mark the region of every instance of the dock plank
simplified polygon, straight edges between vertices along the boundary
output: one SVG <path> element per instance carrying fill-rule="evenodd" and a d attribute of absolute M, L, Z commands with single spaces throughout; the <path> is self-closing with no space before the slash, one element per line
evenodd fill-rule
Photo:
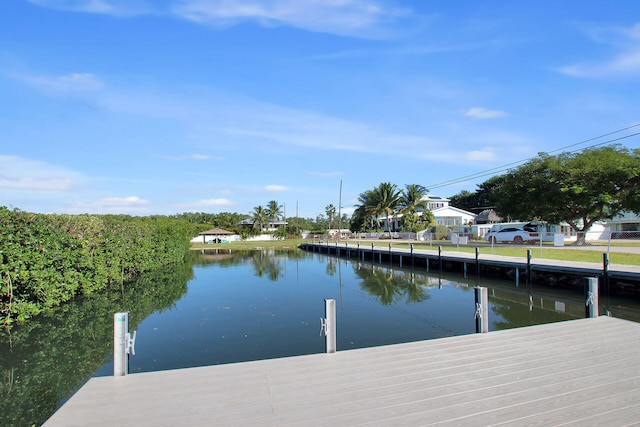
<path fill-rule="evenodd" d="M 49 427 L 63 426 L 152 425 L 511 425 L 591 424 L 624 425 L 640 420 L 640 324 L 608 317 L 582 319 L 494 332 L 323 354 L 129 375 L 125 377 L 92 378 L 43 425 Z"/>

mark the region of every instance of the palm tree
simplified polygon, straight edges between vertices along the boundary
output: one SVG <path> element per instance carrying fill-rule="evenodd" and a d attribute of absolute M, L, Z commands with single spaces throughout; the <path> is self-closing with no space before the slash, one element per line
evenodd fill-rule
<path fill-rule="evenodd" d="M 264 225 L 268 217 L 266 212 L 264 208 L 261 206 L 256 206 L 258 207 L 254 207 L 251 218 L 252 219 L 254 228 L 258 225 L 261 232 L 264 228 Z"/>
<path fill-rule="evenodd" d="M 396 213 L 398 207 L 399 207 L 401 199 L 401 191 L 397 189 L 396 185 L 389 182 L 383 182 L 373 190 L 374 195 L 372 203 L 374 204 L 374 210 L 377 215 L 384 214 L 387 220 L 387 231 L 391 233 L 390 222 L 390 216 Z"/>
<path fill-rule="evenodd" d="M 268 202 L 268 203 L 265 210 L 265 213 L 268 219 L 272 221 L 277 221 L 280 217 L 282 213 L 282 205 L 279 205 L 277 201 L 276 200 L 272 200 Z"/>
<path fill-rule="evenodd" d="M 359 203 L 356 207 L 356 211 L 355 211 L 353 216 L 365 219 L 367 217 L 370 221 L 370 229 L 373 229 L 373 222 L 375 218 L 377 223 L 377 215 L 375 212 L 374 192 L 371 190 L 367 190 L 360 194 L 358 198 Z"/>
<path fill-rule="evenodd" d="M 327 215 L 329 222 L 329 229 L 333 228 L 332 227 L 332 222 L 334 217 L 336 213 L 336 207 L 332 204 L 330 204 L 325 207 L 325 211 Z"/>
<path fill-rule="evenodd" d="M 415 213 L 421 210 L 425 210 L 427 207 L 427 200 L 423 199 L 426 194 L 427 196 L 428 191 L 424 186 L 416 184 L 407 184 L 401 195 L 401 203 L 402 208 L 400 210 L 401 213 Z"/>

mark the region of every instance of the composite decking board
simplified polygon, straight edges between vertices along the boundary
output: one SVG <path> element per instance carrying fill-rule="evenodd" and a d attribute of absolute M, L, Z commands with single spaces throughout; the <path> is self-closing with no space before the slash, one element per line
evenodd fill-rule
<path fill-rule="evenodd" d="M 612 409 L 608 408 L 600 413 L 591 416 L 577 415 L 574 419 L 570 419 L 562 423 L 556 424 L 557 427 L 576 426 L 582 427 L 597 426 L 606 426 L 610 427 L 619 426 L 636 426 L 640 424 L 640 404 L 636 395 L 631 395 L 626 399 L 633 402 L 625 407 L 616 407 Z"/>
<path fill-rule="evenodd" d="M 482 395 L 479 390 L 461 394 L 451 394 L 437 398 L 412 401 L 393 405 L 373 406 L 367 410 L 355 411 L 336 414 L 334 411 L 327 411 L 325 416 L 318 416 L 313 422 L 328 422 L 338 425 L 357 425 L 383 422 L 388 425 L 409 424 L 407 425 L 445 423 L 451 425 L 464 425 L 464 421 L 470 421 L 472 425 L 489 425 L 521 415 L 543 410 L 553 403 L 559 404 L 571 411 L 571 402 L 575 402 L 575 395 L 580 393 L 585 389 L 584 385 L 572 390 L 563 389 L 563 393 L 555 392 L 553 383 L 544 388 L 540 388 L 533 390 L 516 390 L 508 394 L 508 390 L 489 390 L 484 392 L 494 391 L 493 395 Z M 504 408 L 511 409 L 517 408 L 521 411 L 515 411 L 513 415 L 508 413 L 502 416 L 498 412 Z M 295 417 L 291 416 L 286 418 L 280 416 L 279 421 L 295 423 Z M 625 380 L 637 388 L 640 384 L 640 378 L 631 380 Z M 550 392 L 543 398 L 536 399 L 540 393 L 546 391 Z M 310 420 L 309 416 L 305 414 L 304 420 Z M 601 373 L 602 378 L 607 374 Z M 487 418 L 480 421 L 480 417 Z M 599 410 L 594 406 L 593 410 Z"/>
<path fill-rule="evenodd" d="M 624 414 L 618 419 L 627 419 L 635 416 L 636 424 L 640 418 L 640 402 L 637 395 L 637 391 L 615 391 L 591 400 L 585 399 L 579 402 L 572 402 L 571 407 L 548 407 L 543 411 L 527 414 L 523 414 L 520 408 L 508 408 L 515 411 L 512 417 L 507 421 L 492 423 L 494 427 L 500 426 L 505 427 L 511 426 L 516 427 L 524 425 L 532 426 L 537 425 L 544 426 L 553 425 L 557 426 L 569 424 L 584 425 L 599 420 L 599 425 L 615 425 L 608 421 L 614 421 L 619 414 Z M 599 406 L 598 412 L 594 416 L 594 409 Z M 503 412 L 502 415 L 505 419 L 507 414 Z"/>
<path fill-rule="evenodd" d="M 452 389 L 459 391 L 467 390 L 477 386 L 480 381 L 484 388 L 516 382 L 523 384 L 541 379 L 545 380 L 553 377 L 556 382 L 559 378 L 557 372 L 562 372 L 566 375 L 570 374 L 574 377 L 584 376 L 584 370 L 579 368 L 572 368 L 568 362 L 562 367 L 555 367 L 556 371 L 549 372 L 542 366 L 515 371 L 503 370 L 498 366 L 492 366 L 484 370 L 464 370 L 446 377 L 430 377 L 420 372 L 412 373 L 411 378 L 396 382 L 392 381 L 397 378 L 381 379 L 364 384 L 334 380 L 332 390 L 323 393 L 314 386 L 314 393 L 310 390 L 301 390 L 293 384 L 289 390 L 271 387 L 274 404 L 286 405 L 298 410 L 309 405 L 322 405 L 342 397 L 351 404 L 357 401 L 369 400 L 380 397 L 389 402 L 389 396 L 401 396 L 402 400 L 406 396 L 420 392 L 423 396 L 427 393 L 434 394 L 447 393 Z M 603 357 L 592 360 L 602 369 L 618 370 L 626 368 L 626 363 L 634 363 L 640 356 L 639 351 L 623 360 L 608 361 Z M 514 380 L 514 372 L 518 372 L 517 379 Z M 286 406 L 279 406 L 281 409 Z"/>
<path fill-rule="evenodd" d="M 619 407 L 631 415 L 637 414 L 640 391 L 640 326 L 635 322 L 604 318 L 579 320 L 466 336 L 325 354 L 130 375 L 122 378 L 104 377 L 92 379 L 44 425 L 229 425 L 339 425 L 365 423 L 380 424 L 426 424 L 427 420 L 449 423 L 453 418 L 474 425 L 478 414 L 489 423 L 507 422 L 522 419 L 527 423 L 567 421 L 566 413 L 577 405 L 591 402 L 579 415 L 586 420 L 594 419 L 608 407 Z M 616 413 L 619 420 L 628 419 Z"/>
<path fill-rule="evenodd" d="M 590 372 L 586 369 L 578 369 L 559 375 L 550 374 L 518 379 L 505 376 L 498 378 L 477 378 L 461 384 L 448 383 L 423 389 L 416 389 L 409 387 L 405 390 L 398 390 L 396 394 L 389 394 L 364 398 L 360 400 L 340 400 L 344 403 L 332 403 L 330 415 L 339 416 L 356 414 L 356 418 L 362 420 L 366 417 L 376 420 L 396 413 L 400 414 L 408 411 L 410 414 L 421 413 L 414 406 L 425 407 L 435 406 L 445 413 L 449 412 L 451 407 L 459 406 L 457 414 L 461 419 L 493 408 L 492 405 L 498 404 L 510 406 L 523 404 L 532 406 L 532 398 L 543 392 L 548 396 L 560 396 L 573 391 L 576 387 L 591 388 L 593 382 L 601 382 L 605 383 L 611 373 L 622 372 L 625 367 L 622 363 L 616 369 L 611 365 L 611 372 Z M 304 412 L 305 418 L 313 416 L 319 419 L 328 416 L 321 401 Z M 286 412 L 288 418 L 297 418 L 296 411 L 291 409 Z M 425 411 L 433 418 L 436 410 Z M 634 378 L 623 381 L 636 380 L 636 385 L 640 385 L 640 380 Z M 279 413 L 279 405 L 274 404 L 275 412 Z M 555 382 L 549 384 L 551 377 Z"/>

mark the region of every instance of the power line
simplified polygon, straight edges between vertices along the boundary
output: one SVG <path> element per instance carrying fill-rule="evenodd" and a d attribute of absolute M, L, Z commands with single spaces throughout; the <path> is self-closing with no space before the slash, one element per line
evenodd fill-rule
<path fill-rule="evenodd" d="M 517 165 L 536 158 L 536 156 L 513 162 L 487 170 L 446 181 L 425 187 L 430 190 L 440 188 L 460 183 L 472 179 L 491 175 L 508 170 L 512 166 Z M 640 122 L 628 127 L 575 143 L 561 148 L 547 152 L 548 154 L 560 151 L 583 144 L 618 133 L 640 126 Z M 640 135 L 640 132 L 639 132 L 612 139 L 568 152 L 571 153 L 581 151 L 586 149 L 608 144 L 628 138 Z"/>

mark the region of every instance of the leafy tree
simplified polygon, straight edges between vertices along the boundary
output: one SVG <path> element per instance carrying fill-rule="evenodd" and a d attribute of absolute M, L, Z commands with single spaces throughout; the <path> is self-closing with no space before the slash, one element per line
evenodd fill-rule
<path fill-rule="evenodd" d="M 567 222 L 578 234 L 577 244 L 585 244 L 585 234 L 595 222 L 613 217 L 626 210 L 639 211 L 640 191 L 640 148 L 631 151 L 618 145 L 597 148 L 591 148 L 578 153 L 564 153 L 557 156 L 552 156 L 542 153 L 536 158 L 502 176 L 494 177 L 490 183 L 494 190 L 496 205 L 500 214 L 522 219 L 538 219 L 556 224 Z"/>
<path fill-rule="evenodd" d="M 473 192 L 466 190 L 462 190 L 461 192 L 453 196 L 449 197 L 450 205 L 464 210 L 471 211 L 477 211 L 480 206 L 478 202 L 479 196 L 477 192 Z"/>

